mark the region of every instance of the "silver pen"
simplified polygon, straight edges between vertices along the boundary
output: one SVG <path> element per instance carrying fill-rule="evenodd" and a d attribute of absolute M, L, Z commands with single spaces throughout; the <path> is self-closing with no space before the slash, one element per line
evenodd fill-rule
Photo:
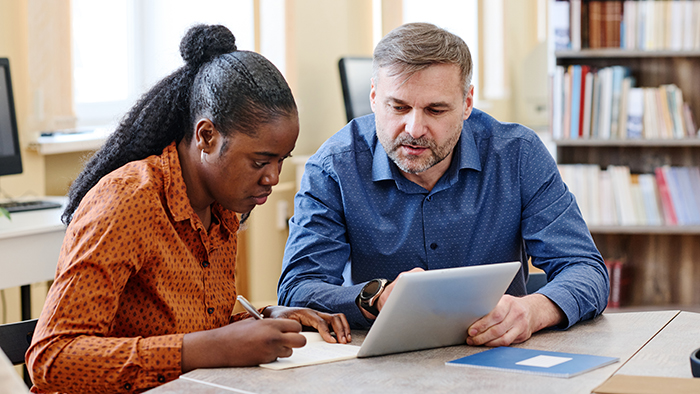
<path fill-rule="evenodd" d="M 241 295 L 237 295 L 237 299 L 249 314 L 251 314 L 254 318 L 259 320 L 264 318 L 263 317 L 252 305 L 246 298 Z"/>

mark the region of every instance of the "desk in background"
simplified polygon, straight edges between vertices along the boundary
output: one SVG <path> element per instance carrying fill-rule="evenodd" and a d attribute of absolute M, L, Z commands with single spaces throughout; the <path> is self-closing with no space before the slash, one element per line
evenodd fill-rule
<path fill-rule="evenodd" d="M 0 216 L 0 273 L 0 289 L 22 286 L 22 320 L 31 319 L 29 284 L 50 280 L 54 279 L 59 254 L 65 233 L 65 228 L 60 219 L 63 208 L 11 213 L 11 221 Z M 41 198 L 65 203 L 65 197 L 45 197 Z"/>
<path fill-rule="evenodd" d="M 508 392 L 527 393 L 589 393 L 620 369 L 627 374 L 643 374 L 652 373 L 658 376 L 692 377 L 688 359 L 693 346 L 700 347 L 700 338 L 691 338 L 696 329 L 683 334 L 683 330 L 690 325 L 697 327 L 700 322 L 700 314 L 674 311 L 606 313 L 594 320 L 580 323 L 565 331 L 545 330 L 537 333 L 528 341 L 515 347 L 619 357 L 620 362 L 567 379 L 500 371 L 444 366 L 447 361 L 484 351 L 484 347 L 457 346 L 340 362 L 276 371 L 256 367 L 248 368 L 199 369 L 185 374 L 181 378 L 150 391 L 155 394 L 174 393 L 225 393 L 229 392 L 250 393 L 325 393 L 329 392 L 348 393 L 450 393 L 455 392 L 484 393 Z M 353 343 L 360 345 L 364 337 L 364 331 L 353 331 Z M 660 351 L 663 356 L 656 355 L 645 360 L 645 346 L 651 346 L 649 353 Z M 679 341 L 675 339 L 677 332 L 684 336 Z"/>

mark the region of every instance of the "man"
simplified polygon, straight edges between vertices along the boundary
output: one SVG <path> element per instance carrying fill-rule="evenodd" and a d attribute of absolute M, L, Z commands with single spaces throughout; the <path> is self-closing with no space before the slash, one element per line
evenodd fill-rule
<path fill-rule="evenodd" d="M 459 37 L 427 23 L 401 25 L 382 39 L 375 50 L 370 100 L 374 114 L 354 120 L 327 141 L 308 162 L 297 197 L 278 290 L 280 304 L 311 307 L 322 311 L 344 312 L 353 327 L 368 327 L 385 304 L 398 274 L 411 270 L 433 269 L 521 260 L 523 266 L 494 310 L 468 328 L 467 343 L 471 345 L 505 346 L 527 340 L 535 331 L 552 326 L 565 328 L 601 313 L 608 302 L 608 274 L 574 199 L 562 181 L 552 157 L 532 130 L 516 124 L 501 123 L 473 107 L 472 62 L 468 47 Z M 534 294 L 526 295 L 527 259 L 547 273 L 548 284 Z"/>

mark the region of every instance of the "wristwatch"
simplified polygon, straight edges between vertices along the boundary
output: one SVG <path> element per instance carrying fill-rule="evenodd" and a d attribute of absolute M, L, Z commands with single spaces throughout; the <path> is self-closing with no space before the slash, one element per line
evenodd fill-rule
<path fill-rule="evenodd" d="M 377 305 L 378 300 L 386 287 L 392 281 L 385 279 L 372 279 L 362 289 L 356 300 L 357 304 L 362 308 L 373 315 L 378 316 L 379 312 Z"/>

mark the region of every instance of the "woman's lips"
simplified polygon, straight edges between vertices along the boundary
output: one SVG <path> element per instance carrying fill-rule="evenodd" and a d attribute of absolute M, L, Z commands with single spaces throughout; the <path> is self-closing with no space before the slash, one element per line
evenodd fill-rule
<path fill-rule="evenodd" d="M 254 197 L 252 198 L 256 205 L 261 205 L 263 204 L 267 201 L 269 194 L 265 194 L 260 196 Z"/>

